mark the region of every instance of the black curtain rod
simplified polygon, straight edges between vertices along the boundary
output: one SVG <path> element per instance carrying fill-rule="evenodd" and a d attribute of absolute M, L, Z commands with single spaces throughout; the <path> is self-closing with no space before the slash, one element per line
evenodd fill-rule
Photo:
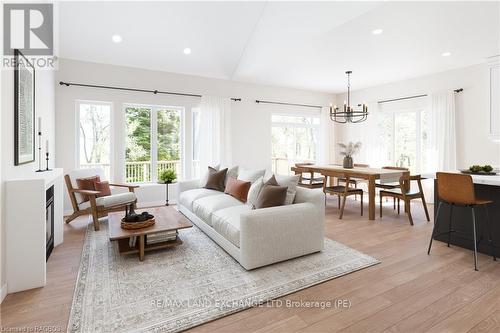
<path fill-rule="evenodd" d="M 426 94 L 420 94 L 422 95 L 417 95 L 405 97 L 398 98 L 386 100 L 378 101 L 378 105 L 379 104 L 390 102 L 405 100 L 410 99 L 419 98 L 429 96 Z M 459 93 L 463 91 L 463 88 L 459 88 L 454 90 L 455 93 Z"/>
<path fill-rule="evenodd" d="M 282 102 L 278 102 L 259 100 L 255 100 L 256 103 L 271 104 L 283 105 L 294 106 L 304 107 L 317 108 L 322 108 L 322 106 L 312 105 L 304 104 L 288 103 Z"/>
<path fill-rule="evenodd" d="M 170 92 L 155 90 L 151 90 L 132 88 L 119 87 L 99 85 L 77 83 L 67 82 L 60 81 L 59 84 L 66 86 L 76 86 L 92 88 L 108 89 L 126 91 L 141 92 L 157 94 L 163 94 L 180 96 L 195 97 L 201 98 L 203 95 L 196 94 L 180 93 L 174 92 Z M 241 98 L 229 98 L 233 101 L 241 101 Z"/>

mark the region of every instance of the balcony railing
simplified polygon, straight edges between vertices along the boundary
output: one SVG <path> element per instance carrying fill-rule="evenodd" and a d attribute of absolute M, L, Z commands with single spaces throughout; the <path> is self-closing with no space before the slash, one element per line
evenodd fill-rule
<path fill-rule="evenodd" d="M 140 161 L 138 162 L 125 162 L 125 180 L 127 183 L 131 183 L 152 182 L 152 172 L 151 161 Z M 157 161 L 157 176 L 162 171 L 166 169 L 174 169 L 177 175 L 177 179 L 181 179 L 181 160 L 174 160 L 172 161 Z M 81 164 L 81 168 L 102 168 L 109 180 L 110 174 L 110 165 L 103 163 L 98 163 L 96 164 Z"/>

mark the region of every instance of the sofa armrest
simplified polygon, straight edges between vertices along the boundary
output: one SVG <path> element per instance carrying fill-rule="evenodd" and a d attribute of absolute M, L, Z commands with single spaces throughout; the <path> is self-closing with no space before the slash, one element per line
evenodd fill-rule
<path fill-rule="evenodd" d="M 180 197 L 181 193 L 190 190 L 200 188 L 200 180 L 187 180 L 185 181 L 181 181 L 177 182 L 177 202 L 179 205 L 180 201 Z"/>
<path fill-rule="evenodd" d="M 324 211 L 319 210 L 312 202 L 302 203 L 254 210 L 243 213 L 240 217 L 240 245 L 241 255 L 240 262 L 246 269 L 250 269 L 283 260 L 319 251 L 324 248 Z"/>

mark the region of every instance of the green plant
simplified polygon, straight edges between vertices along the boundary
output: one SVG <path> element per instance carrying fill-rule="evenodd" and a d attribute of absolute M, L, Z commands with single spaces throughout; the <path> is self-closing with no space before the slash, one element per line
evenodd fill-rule
<path fill-rule="evenodd" d="M 487 165 L 483 166 L 482 170 L 485 172 L 489 172 L 493 171 L 493 167 L 490 165 Z"/>
<path fill-rule="evenodd" d="M 162 170 L 159 175 L 159 180 L 164 183 L 170 183 L 176 180 L 177 176 L 177 175 L 174 169 L 169 169 L 171 168 L 163 170 Z"/>
<path fill-rule="evenodd" d="M 479 165 L 473 165 L 468 169 L 472 172 L 479 172 L 483 170 L 483 167 Z"/>

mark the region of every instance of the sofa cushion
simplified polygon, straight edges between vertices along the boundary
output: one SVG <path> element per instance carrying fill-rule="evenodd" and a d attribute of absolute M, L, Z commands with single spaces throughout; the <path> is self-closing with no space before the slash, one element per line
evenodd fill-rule
<path fill-rule="evenodd" d="M 115 194 L 108 196 L 100 197 L 96 198 L 96 202 L 97 206 L 111 207 L 113 206 L 130 203 L 135 202 L 136 198 L 135 194 L 131 192 L 127 192 L 123 193 Z M 85 209 L 90 207 L 90 201 L 85 201 L 87 202 L 80 203 L 79 206 L 80 209 Z"/>
<path fill-rule="evenodd" d="M 259 178 L 264 176 L 266 170 L 265 169 L 259 170 L 250 170 L 242 168 L 240 168 L 238 175 L 238 180 L 248 181 L 252 183 L 259 179 Z"/>
<path fill-rule="evenodd" d="M 196 188 L 198 189 L 194 189 L 186 191 L 181 193 L 179 198 L 180 204 L 186 207 L 187 208 L 191 211 L 193 210 L 193 202 L 198 199 L 209 196 L 214 195 L 219 195 L 222 193 L 220 192 L 215 190 L 202 188 Z"/>
<path fill-rule="evenodd" d="M 193 206 L 193 213 L 209 225 L 212 226 L 212 222 L 211 218 L 213 212 L 222 209 L 235 206 L 244 205 L 240 201 L 233 197 L 229 195 L 225 194 L 221 194 L 217 195 L 213 195 L 201 198 L 194 201 Z"/>
<path fill-rule="evenodd" d="M 237 247 L 240 248 L 240 215 L 243 213 L 251 210 L 251 205 L 240 205 L 236 206 L 227 208 L 216 211 L 212 214 L 212 226 L 218 233 Z"/>

